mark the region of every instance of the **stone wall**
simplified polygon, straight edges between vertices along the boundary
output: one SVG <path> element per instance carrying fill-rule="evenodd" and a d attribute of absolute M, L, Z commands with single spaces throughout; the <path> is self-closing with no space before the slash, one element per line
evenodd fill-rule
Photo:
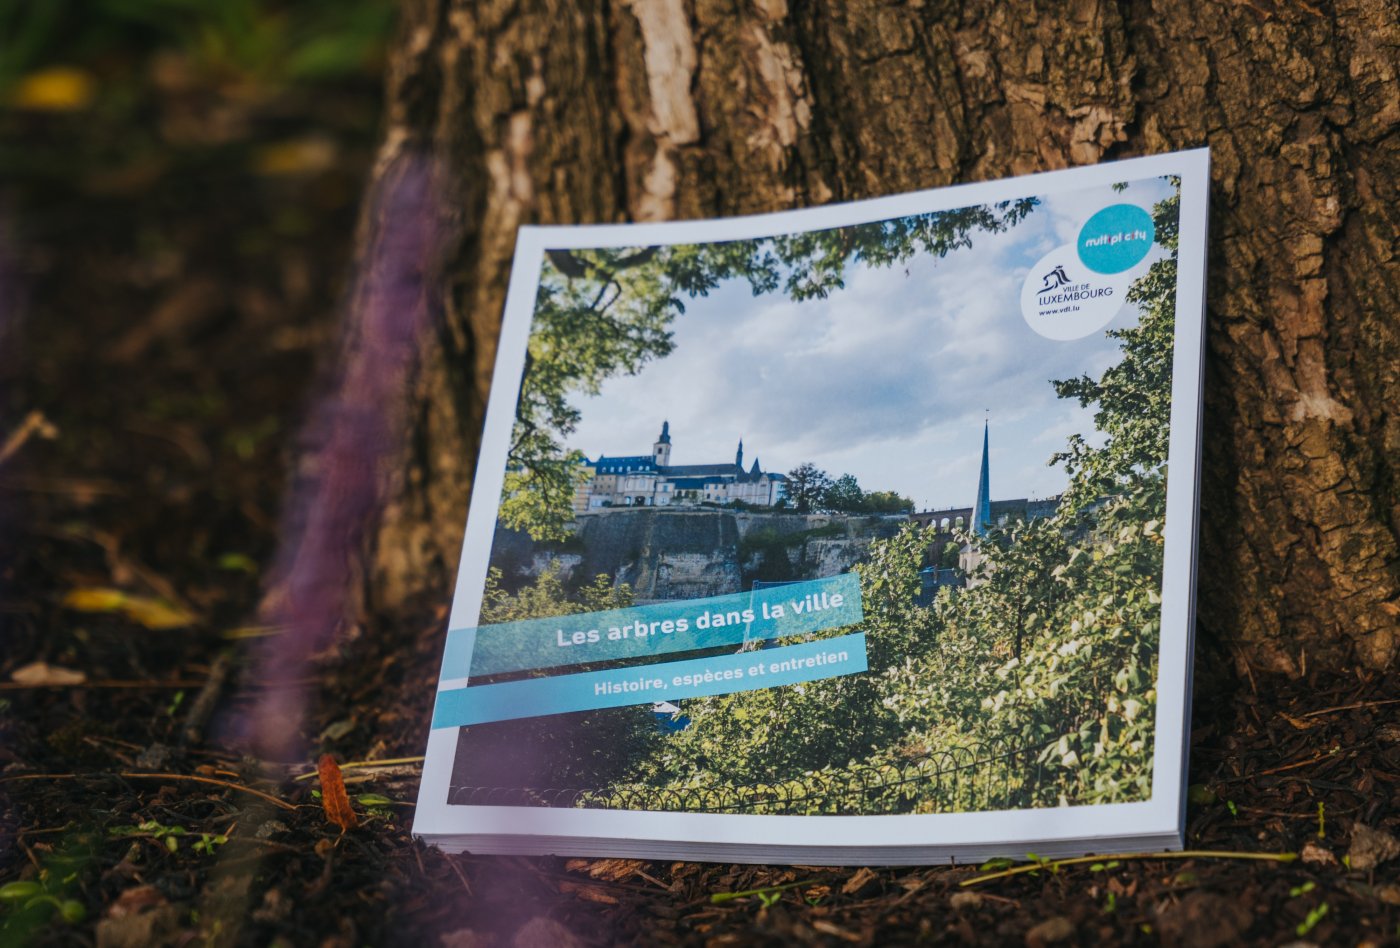
<path fill-rule="evenodd" d="M 491 562 L 501 569 L 508 590 L 530 582 L 553 563 L 568 584 L 582 585 L 601 573 L 632 586 L 638 601 L 698 598 L 748 590 L 754 578 L 775 581 L 810 579 L 843 573 L 864 558 L 874 538 L 893 535 L 903 524 L 902 519 L 717 510 L 611 509 L 580 516 L 574 537 L 564 544 L 537 544 L 524 534 L 498 528 Z"/>

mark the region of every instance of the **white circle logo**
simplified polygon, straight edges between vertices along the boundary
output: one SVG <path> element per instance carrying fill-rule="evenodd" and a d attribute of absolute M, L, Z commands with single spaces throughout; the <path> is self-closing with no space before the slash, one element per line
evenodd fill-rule
<path fill-rule="evenodd" d="M 1068 341 L 1085 337 L 1104 327 L 1115 317 L 1126 301 L 1126 294 L 1131 281 L 1129 271 L 1113 274 L 1095 273 L 1082 263 L 1074 245 L 1070 244 L 1055 248 L 1034 264 L 1028 273 L 1021 292 L 1021 307 L 1023 315 L 1030 328 L 1043 337 L 1059 341 Z"/>

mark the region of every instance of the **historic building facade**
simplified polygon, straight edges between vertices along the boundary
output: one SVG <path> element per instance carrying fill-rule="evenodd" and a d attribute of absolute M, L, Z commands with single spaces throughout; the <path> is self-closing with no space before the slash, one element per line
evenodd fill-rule
<path fill-rule="evenodd" d="M 756 457 L 749 469 L 744 469 L 743 444 L 740 439 L 733 463 L 671 465 L 672 445 L 668 422 L 663 422 L 663 427 L 650 455 L 634 456 L 601 456 L 595 461 L 587 462 L 589 478 L 578 488 L 574 509 L 579 513 L 617 507 L 673 507 L 705 504 L 726 505 L 741 503 L 758 507 L 773 507 L 782 499 L 786 479 L 783 474 L 763 471 Z"/>

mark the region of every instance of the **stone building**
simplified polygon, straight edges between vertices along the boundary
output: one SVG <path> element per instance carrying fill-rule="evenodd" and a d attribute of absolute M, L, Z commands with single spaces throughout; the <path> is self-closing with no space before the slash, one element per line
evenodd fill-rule
<path fill-rule="evenodd" d="M 748 470 L 744 468 L 742 439 L 732 463 L 671 465 L 672 445 L 668 422 L 663 422 L 663 427 L 650 455 L 632 456 L 602 456 L 586 465 L 591 476 L 578 488 L 574 509 L 580 513 L 615 507 L 676 507 L 706 504 L 725 506 L 740 503 L 757 507 L 774 507 L 783 496 L 786 478 L 783 474 L 763 471 L 756 457 Z"/>

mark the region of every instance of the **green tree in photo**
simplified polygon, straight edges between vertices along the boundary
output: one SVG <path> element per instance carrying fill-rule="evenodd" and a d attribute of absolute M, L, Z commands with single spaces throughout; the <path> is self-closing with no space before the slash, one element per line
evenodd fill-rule
<path fill-rule="evenodd" d="M 1128 298 L 1139 306 L 1138 325 L 1109 333 L 1121 342 L 1122 359 L 1096 379 L 1085 376 L 1054 384 L 1058 394 L 1095 408 L 1095 428 L 1108 436 L 1100 448 L 1078 435 L 1054 461 L 1065 463 L 1071 483 L 1054 518 L 993 529 L 980 544 L 982 583 L 937 601 L 940 649 L 888 675 L 885 703 L 927 747 L 996 739 L 1039 748 L 1037 763 L 1047 778 L 1026 790 L 1028 804 L 1091 803 L 1144 798 L 1150 791 L 1157 652 L 1160 634 L 1160 600 L 1175 301 L 1178 197 L 1174 195 L 1153 208 L 1158 238 L 1169 253 L 1133 284 Z"/>
<path fill-rule="evenodd" d="M 792 686 L 685 700 L 684 713 L 691 718 L 690 728 L 667 739 L 656 756 L 644 762 L 627 781 L 674 788 L 792 781 L 811 771 L 843 766 L 867 757 L 900 740 L 899 717 L 882 706 L 882 683 L 879 675 L 856 675 L 811 681 Z M 896 537 L 876 545 L 869 560 L 859 567 L 868 660 L 872 670 L 895 664 L 934 648 L 933 614 L 914 603 L 919 584 L 918 567 L 930 535 L 909 524 Z M 755 662 L 763 659 L 764 651 L 754 651 Z M 832 630 L 832 636 L 853 630 Z"/>
<path fill-rule="evenodd" d="M 518 786 L 552 786 L 561 782 L 595 786 L 619 779 L 635 762 L 654 752 L 658 739 L 649 706 L 636 706 L 475 725 L 462 730 L 460 740 L 472 759 L 492 762 L 490 782 Z M 512 595 L 502 587 L 500 570 L 488 570 L 480 617 L 482 625 L 626 608 L 635 602 L 631 587 L 624 583 L 614 586 L 609 576 L 600 575 L 571 593 L 555 562 L 531 582 Z"/>
<path fill-rule="evenodd" d="M 809 462 L 805 462 L 788 472 L 785 487 L 785 497 L 798 513 L 806 513 L 823 510 L 822 504 L 832 484 L 827 474 Z"/>
<path fill-rule="evenodd" d="M 862 501 L 862 510 L 867 513 L 878 514 L 908 513 L 913 511 L 915 506 L 912 498 L 901 495 L 893 491 L 872 491 L 864 494 Z"/>
<path fill-rule="evenodd" d="M 819 503 L 824 508 L 833 512 L 852 513 L 861 512 L 864 508 L 865 494 L 852 474 L 843 474 L 830 483 L 821 494 Z"/>

